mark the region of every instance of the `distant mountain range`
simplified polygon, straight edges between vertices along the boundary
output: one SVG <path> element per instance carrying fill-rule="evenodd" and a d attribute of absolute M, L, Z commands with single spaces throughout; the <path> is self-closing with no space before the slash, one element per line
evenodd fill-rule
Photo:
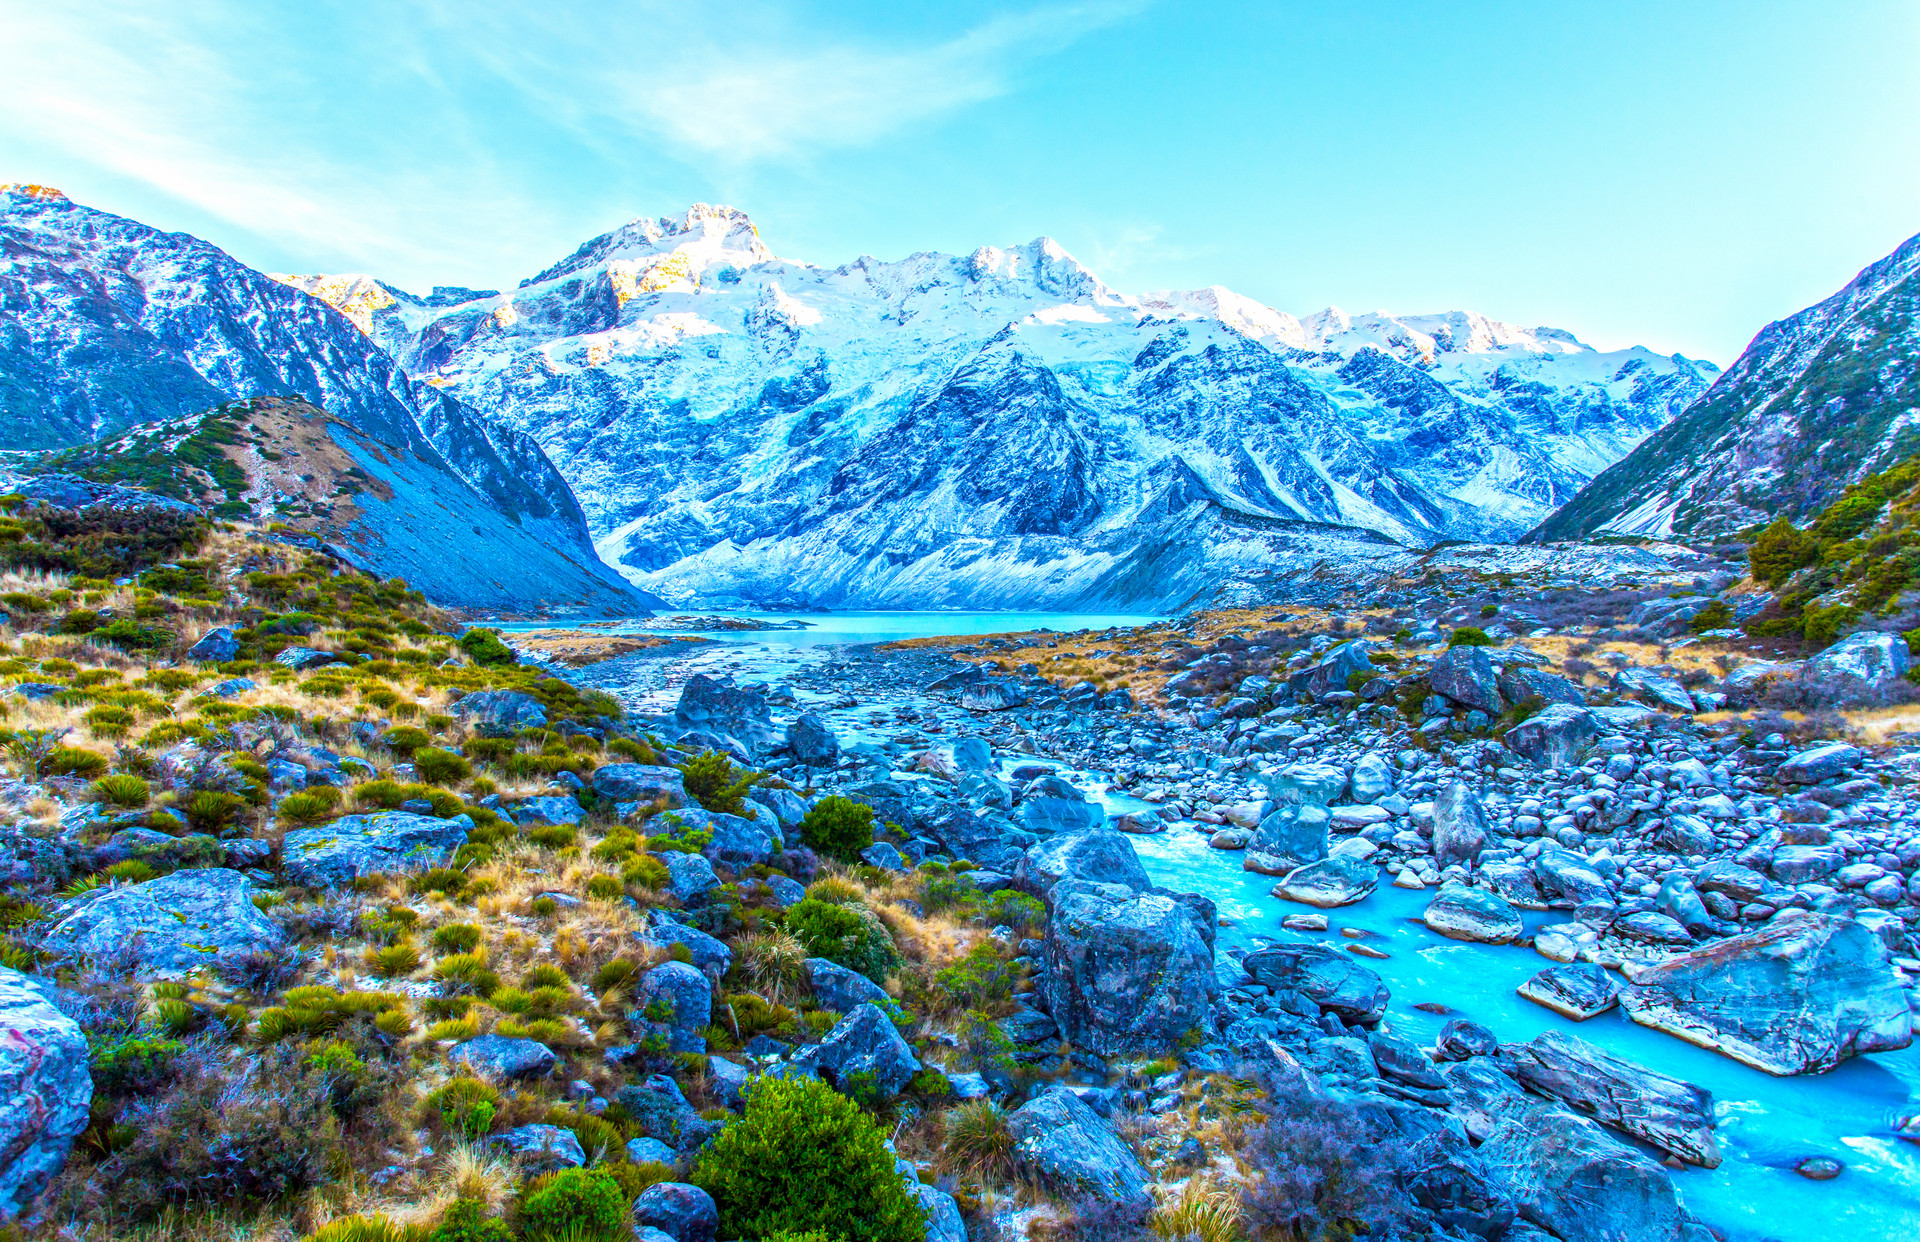
<path fill-rule="evenodd" d="M 310 518 L 317 510 L 308 496 L 323 475 L 350 507 L 327 506 L 322 530 L 376 573 L 401 573 L 444 605 L 520 613 L 545 606 L 629 614 L 649 602 L 598 560 L 574 494 L 533 439 L 475 413 L 452 395 L 413 378 L 333 308 L 252 270 L 205 242 L 78 205 L 42 186 L 0 186 L 0 435 L 11 450 L 54 449 L 110 441 L 92 455 L 94 472 L 138 443 L 143 453 L 193 435 L 198 417 L 157 438 L 116 439 L 130 429 L 201 413 L 238 397 L 300 398 L 274 406 L 276 424 L 308 417 L 326 444 L 306 478 L 249 497 L 262 517 Z M 261 464 L 246 435 L 222 449 L 255 472 Z"/>
<path fill-rule="evenodd" d="M 1604 473 L 1530 535 L 1533 540 L 1577 539 L 1604 533 L 1692 537 L 1722 536 L 1784 515 L 1800 521 L 1815 514 L 1847 485 L 1920 450 L 1920 235 L 1864 270 L 1832 297 L 1763 329 L 1737 361 L 1697 402 Z"/>
<path fill-rule="evenodd" d="M 1528 529 L 1704 391 L 1719 373 L 1712 364 L 1637 348 L 1603 354 L 1554 328 L 1522 329 L 1467 312 L 1400 318 L 1329 311 L 1299 319 L 1220 288 L 1129 297 L 1112 291 L 1053 241 L 823 268 L 777 258 L 742 212 L 700 205 L 678 218 L 636 221 L 592 240 L 508 293 L 442 288 L 420 298 L 359 274 L 278 278 L 337 307 L 412 374 L 538 442 L 574 488 L 604 557 L 635 581 L 675 602 L 869 607 L 1180 606 L 1269 561 L 1339 541 L 1509 538 Z"/>

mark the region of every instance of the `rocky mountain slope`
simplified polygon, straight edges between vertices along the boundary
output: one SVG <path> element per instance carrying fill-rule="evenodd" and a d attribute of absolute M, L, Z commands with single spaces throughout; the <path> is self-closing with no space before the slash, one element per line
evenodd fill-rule
<path fill-rule="evenodd" d="M 1593 482 L 1529 536 L 1535 539 L 1572 539 L 1603 532 L 1660 536 L 1726 534 L 1785 515 L 1800 520 L 1814 514 L 1849 484 L 1920 449 L 1914 425 L 1920 392 L 1920 236 L 1914 237 L 1823 302 L 1767 326 L 1705 396 Z"/>
<path fill-rule="evenodd" d="M 1467 313 L 1405 318 L 1326 311 L 1302 320 L 1219 288 L 1132 297 L 1111 290 L 1052 241 L 822 268 L 777 258 L 742 212 L 699 205 L 680 218 L 632 221 L 503 294 L 441 288 L 421 299 L 361 275 L 281 278 L 338 306 L 413 373 L 538 440 L 579 495 L 605 559 L 672 599 L 879 607 L 1182 604 L 1259 566 L 1296 557 L 1295 545 L 1427 544 L 1441 538 L 1511 537 L 1540 519 L 1704 390 L 1718 371 L 1710 364 L 1633 349 L 1602 354 L 1553 329 L 1521 329 Z"/>
<path fill-rule="evenodd" d="M 537 607 L 623 608 L 624 584 L 609 584 L 607 568 L 580 541 L 556 539 L 552 521 L 503 521 L 499 512 L 437 457 L 382 441 L 300 398 L 260 397 L 140 426 L 99 442 L 24 462 L 29 471 L 139 487 L 194 504 L 219 517 L 272 521 L 281 531 L 309 535 L 354 567 L 379 578 L 404 578 L 442 605 L 493 614 L 531 612 Z"/>
<path fill-rule="evenodd" d="M 326 435 L 382 481 L 375 490 L 354 492 L 362 511 L 353 530 L 408 562 L 406 575 L 445 604 L 523 611 L 558 605 L 628 613 L 646 602 L 597 561 L 572 492 L 536 444 L 519 432 L 492 424 L 446 393 L 412 379 L 341 313 L 235 261 L 207 243 L 82 206 L 45 187 L 0 187 L 0 428 L 10 449 L 58 449 L 110 438 L 132 427 L 189 415 L 239 397 L 299 397 L 333 416 Z M 469 555 L 484 558 L 489 569 L 477 578 L 463 568 Z"/>

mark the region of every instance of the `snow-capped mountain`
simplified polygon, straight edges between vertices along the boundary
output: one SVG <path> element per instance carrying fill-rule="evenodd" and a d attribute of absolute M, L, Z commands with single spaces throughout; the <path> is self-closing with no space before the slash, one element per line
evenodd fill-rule
<path fill-rule="evenodd" d="M 1528 537 L 1535 540 L 1573 539 L 1597 533 L 1720 536 L 1784 515 L 1798 519 L 1815 514 L 1849 484 L 1920 450 L 1920 236 L 1915 236 L 1824 301 L 1764 328 L 1730 369 L 1683 414 L 1602 475 Z"/>
<path fill-rule="evenodd" d="M 304 397 L 360 436 L 340 451 L 403 456 L 405 468 L 363 496 L 360 534 L 381 547 L 405 539 L 442 548 L 447 572 L 434 575 L 431 557 L 418 562 L 429 578 L 414 583 L 443 603 L 524 611 L 559 604 L 626 613 L 646 602 L 595 556 L 580 509 L 565 481 L 533 440 L 476 413 L 447 392 L 411 378 L 341 312 L 239 263 L 214 246 L 77 204 L 44 186 L 0 186 L 0 427 L 9 449 L 57 449 L 105 439 L 130 427 L 195 413 L 233 399 L 267 396 Z M 428 488 L 442 503 L 394 507 L 388 484 Z M 373 529 L 403 510 L 409 514 L 406 531 Z M 417 526 L 420 513 L 446 514 L 444 529 Z M 464 566 L 494 560 L 498 569 L 480 578 Z"/>
<path fill-rule="evenodd" d="M 698 204 L 683 217 L 635 221 L 593 240 L 509 292 L 440 289 L 422 299 L 362 276 L 281 277 L 339 306 L 416 375 L 536 439 L 576 490 L 605 559 L 668 599 L 890 606 L 1177 602 L 1168 583 L 1204 583 L 1214 546 L 1237 548 L 1217 568 L 1240 574 L 1250 532 L 1313 525 L 1353 528 L 1405 543 L 1513 535 L 1531 526 L 1702 392 L 1718 372 L 1711 364 L 1637 349 L 1601 353 L 1554 329 L 1521 329 L 1467 313 L 1411 317 L 1324 312 L 1301 320 L 1220 288 L 1130 296 L 1109 288 L 1050 239 L 960 256 L 931 253 L 824 268 L 777 258 L 743 212 Z"/>

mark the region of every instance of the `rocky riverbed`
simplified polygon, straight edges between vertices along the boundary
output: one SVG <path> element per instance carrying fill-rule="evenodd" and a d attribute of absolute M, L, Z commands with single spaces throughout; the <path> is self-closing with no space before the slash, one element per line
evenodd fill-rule
<path fill-rule="evenodd" d="M 979 888 L 1017 887 L 1048 901 L 1047 934 L 1024 947 L 1038 982 L 1003 1028 L 1028 1058 L 1057 1057 L 1061 1039 L 1094 1056 L 1180 1046 L 1189 1075 L 1258 1066 L 1359 1107 L 1383 1141 L 1434 1144 L 1428 1210 L 1495 1222 L 1505 1213 L 1559 1237 L 1703 1237 L 1694 1214 L 1725 1236 L 1814 1238 L 1844 1219 L 1868 1236 L 1920 1227 L 1920 1075 L 1910 1053 L 1920 964 L 1920 803 L 1913 752 L 1815 738 L 1791 716 L 1707 714 L 1801 668 L 1748 658 L 1710 680 L 1615 659 L 1598 684 L 1521 641 L 1443 645 L 1438 629 L 1358 640 L 1293 616 L 1261 633 L 1212 635 L 1203 624 L 856 647 L 718 648 L 656 661 L 637 656 L 573 674 L 624 699 L 669 738 L 724 747 L 818 797 L 833 791 L 870 804 L 895 831 L 869 854 L 882 868 L 964 858 Z M 1042 676 L 1038 651 L 1155 648 L 1154 685 L 1118 690 Z M 1822 657 L 1863 683 L 1905 672 L 1905 646 L 1867 635 Z M 1154 1091 L 1089 1074 L 1073 1090 L 1107 1117 L 1154 1111 Z M 1800 1221 L 1764 1207 L 1769 1196 L 1819 1214 Z M 1825 1098 L 1845 1120 L 1801 1127 Z"/>

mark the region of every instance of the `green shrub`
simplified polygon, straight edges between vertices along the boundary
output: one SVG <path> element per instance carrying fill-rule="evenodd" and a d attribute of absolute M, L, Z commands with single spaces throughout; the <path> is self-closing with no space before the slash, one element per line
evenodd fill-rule
<path fill-rule="evenodd" d="M 1859 618 L 1859 610 L 1846 604 L 1836 604 L 1824 607 L 1809 608 L 1804 611 L 1802 619 L 1802 631 L 1808 643 L 1817 648 L 1824 648 L 1833 644 L 1839 636 L 1840 630 Z"/>
<path fill-rule="evenodd" d="M 390 750 L 400 756 L 410 756 L 419 748 L 429 745 L 432 740 L 431 735 L 416 727 L 404 726 L 389 730 L 382 739 Z"/>
<path fill-rule="evenodd" d="M 845 1242 L 923 1242 L 926 1227 L 923 1213 L 902 1186 L 881 1125 L 821 1080 L 757 1078 L 749 1085 L 744 1118 L 726 1127 L 701 1154 L 691 1180 L 713 1197 L 719 1209 L 721 1237 L 763 1239 L 780 1232 L 818 1231 Z"/>
<path fill-rule="evenodd" d="M 1713 630 L 1731 628 L 1734 618 L 1731 610 L 1723 600 L 1715 600 L 1698 610 L 1689 623 L 1689 629 L 1697 635 Z"/>
<path fill-rule="evenodd" d="M 1018 981 L 1020 972 L 1002 953 L 996 941 L 984 939 L 955 964 L 936 972 L 934 981 L 958 1007 L 965 1008 L 984 1008 L 1010 1002 L 1014 984 Z"/>
<path fill-rule="evenodd" d="M 1045 905 L 1039 899 L 1012 889 L 1003 889 L 993 894 L 987 905 L 986 914 L 991 922 L 1008 926 L 1018 933 L 1030 937 L 1037 936 L 1044 927 L 1046 918 Z"/>
<path fill-rule="evenodd" d="M 708 811 L 742 816 L 746 814 L 745 795 L 760 778 L 760 774 L 735 768 L 727 756 L 710 750 L 680 766 L 687 795 Z"/>
<path fill-rule="evenodd" d="M 1481 606 L 1479 615 L 1483 618 L 1489 619 L 1498 615 L 1499 611 L 1498 605 L 1493 603 L 1486 603 Z"/>
<path fill-rule="evenodd" d="M 429 1236 L 429 1242 L 514 1242 L 513 1232 L 504 1221 L 488 1216 L 486 1203 L 473 1199 L 458 1199 L 447 1208 L 440 1223 Z"/>
<path fill-rule="evenodd" d="M 103 775 L 109 768 L 108 758 L 92 751 L 68 746 L 55 746 L 41 764 L 41 770 L 44 774 L 70 776 L 82 779 L 90 779 Z"/>
<path fill-rule="evenodd" d="M 448 1132 L 471 1141 L 490 1132 L 501 1102 L 500 1092 L 489 1083 L 477 1077 L 464 1076 L 455 1078 L 429 1096 L 428 1102 L 437 1111 L 442 1123 Z"/>
<path fill-rule="evenodd" d="M 1464 646 L 1488 646 L 1495 645 L 1493 640 L 1482 630 L 1476 627 L 1459 627 L 1454 630 L 1448 642 L 1449 649 Z"/>
<path fill-rule="evenodd" d="M 498 631 L 489 629 L 471 628 L 457 640 L 457 647 L 475 664 L 483 667 L 515 665 L 518 659 L 512 651 L 502 640 Z"/>
<path fill-rule="evenodd" d="M 898 965 L 899 957 L 886 927 L 864 907 L 835 905 L 809 897 L 798 902 L 786 912 L 786 929 L 800 941 L 810 955 L 825 958 L 855 971 L 879 984 Z"/>
<path fill-rule="evenodd" d="M 297 824 L 314 824 L 335 816 L 342 800 L 339 790 L 331 786 L 317 785 L 302 791 L 286 795 L 276 806 L 276 815 Z"/>
<path fill-rule="evenodd" d="M 465 758 L 448 750 L 423 745 L 413 752 L 413 761 L 417 775 L 423 780 L 435 784 L 446 785 L 469 779 L 472 775 L 472 767 Z"/>
<path fill-rule="evenodd" d="M 180 810 L 196 831 L 217 834 L 231 824 L 242 809 L 248 805 L 247 800 L 239 795 L 215 790 L 200 790 L 192 795 Z"/>
<path fill-rule="evenodd" d="M 1849 495 L 1829 505 L 1821 514 L 1814 527 L 1814 533 L 1821 541 L 1842 542 L 1851 539 L 1871 525 L 1885 501 L 1877 494 Z"/>
<path fill-rule="evenodd" d="M 431 942 L 436 951 L 447 954 L 466 954 L 478 947 L 483 937 L 479 926 L 463 923 L 443 925 L 432 933 Z"/>
<path fill-rule="evenodd" d="M 88 793 L 94 800 L 128 808 L 136 808 L 145 806 L 150 796 L 150 788 L 144 779 L 136 775 L 123 773 L 105 776 L 94 782 Z"/>
<path fill-rule="evenodd" d="M 322 1227 L 308 1237 L 307 1242 L 429 1242 L 429 1234 L 423 1226 L 401 1224 L 381 1215 L 357 1215 L 336 1220 Z"/>
<path fill-rule="evenodd" d="M 600 1170 L 572 1168 L 538 1178 L 522 1199 L 521 1230 L 530 1242 L 612 1242 L 629 1232 L 629 1208 L 618 1179 Z"/>
<path fill-rule="evenodd" d="M 1796 527 L 1783 515 L 1767 526 L 1757 537 L 1749 549 L 1749 567 L 1753 577 L 1771 587 L 1776 586 L 1797 570 L 1816 561 L 1820 553 L 1819 541 Z"/>
<path fill-rule="evenodd" d="M 809 810 L 798 827 L 804 845 L 820 854 L 844 862 L 851 862 L 874 841 L 873 823 L 875 811 L 868 805 L 835 795 L 823 798 Z"/>

